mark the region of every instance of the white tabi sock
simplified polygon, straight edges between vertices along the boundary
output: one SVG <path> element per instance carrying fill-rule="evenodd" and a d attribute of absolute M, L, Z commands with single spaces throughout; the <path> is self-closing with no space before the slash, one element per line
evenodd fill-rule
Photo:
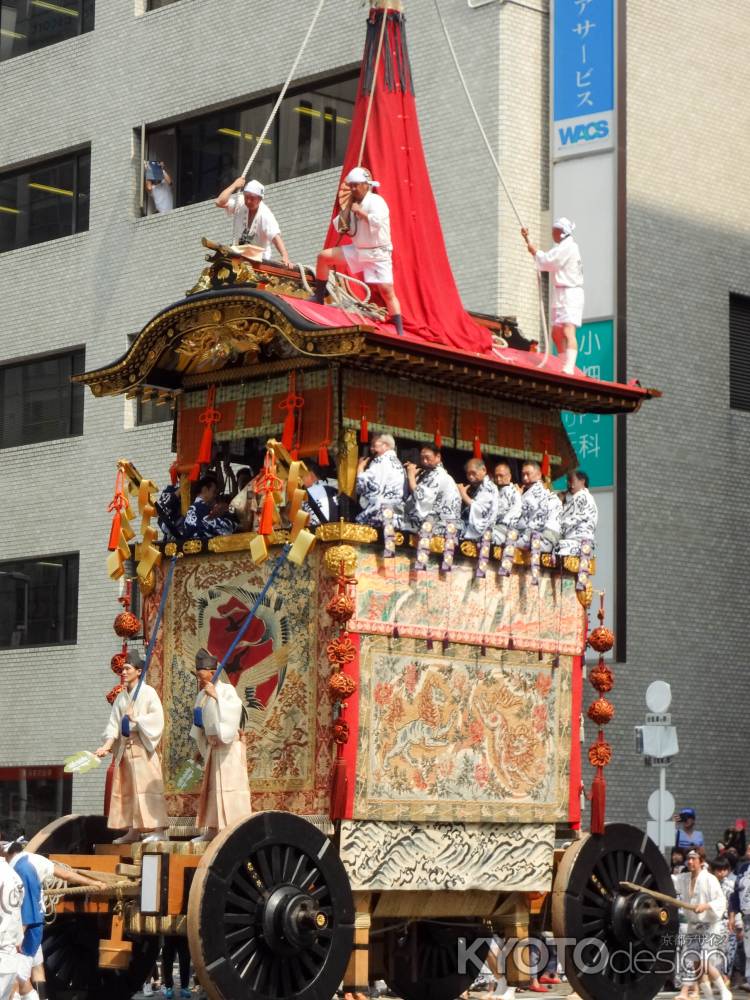
<path fill-rule="evenodd" d="M 563 364 L 562 369 L 565 374 L 574 374 L 575 370 L 575 365 L 577 357 L 577 349 L 565 349 L 562 354 L 562 360 Z"/>

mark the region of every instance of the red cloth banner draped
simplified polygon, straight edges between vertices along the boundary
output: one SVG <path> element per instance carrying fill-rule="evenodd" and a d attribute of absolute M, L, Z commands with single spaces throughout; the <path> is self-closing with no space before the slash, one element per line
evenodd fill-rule
<path fill-rule="evenodd" d="M 448 258 L 439 217 L 424 154 L 413 91 L 402 14 L 389 10 L 386 35 L 374 85 L 375 91 L 361 165 L 367 168 L 380 185 L 376 192 L 383 196 L 390 208 L 395 290 L 401 304 L 406 335 L 472 352 L 485 353 L 491 350 L 491 336 L 487 329 L 478 325 L 463 308 Z M 372 71 L 383 12 L 374 10 L 370 12 L 368 38 L 342 178 L 358 163 L 369 99 L 366 89 L 368 68 Z M 340 235 L 330 226 L 325 246 L 336 246 L 341 240 Z M 339 213 L 337 201 L 333 216 Z"/>

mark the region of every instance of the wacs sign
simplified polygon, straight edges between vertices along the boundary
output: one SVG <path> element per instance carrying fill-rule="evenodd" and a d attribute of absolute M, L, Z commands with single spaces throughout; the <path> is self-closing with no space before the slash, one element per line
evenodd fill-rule
<path fill-rule="evenodd" d="M 562 157 L 603 150 L 612 148 L 614 141 L 613 112 L 606 112 L 583 117 L 554 121 L 553 154 L 557 160 Z"/>

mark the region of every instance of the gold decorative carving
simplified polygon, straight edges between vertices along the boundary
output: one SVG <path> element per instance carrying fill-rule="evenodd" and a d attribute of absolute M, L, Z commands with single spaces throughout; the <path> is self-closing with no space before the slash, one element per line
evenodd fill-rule
<path fill-rule="evenodd" d="M 467 557 L 476 558 L 478 554 L 478 550 L 476 545 L 473 541 L 465 540 L 460 543 L 460 552 Z"/>
<path fill-rule="evenodd" d="M 398 547 L 404 546 L 406 539 L 404 533 L 397 531 L 394 534 L 394 544 Z"/>
<path fill-rule="evenodd" d="M 337 541 L 346 542 L 353 542 L 363 544 L 375 542 L 378 537 L 377 530 L 367 525 L 354 524 L 347 522 L 333 522 L 318 527 L 315 532 L 316 536 L 320 541 L 327 542 Z"/>
<path fill-rule="evenodd" d="M 167 542 L 164 548 L 164 553 L 169 557 L 174 556 L 177 552 L 177 544 L 174 542 Z"/>
<path fill-rule="evenodd" d="M 154 591 L 156 584 L 156 580 L 154 572 L 152 568 L 144 579 L 138 579 L 139 588 L 143 597 L 149 596 Z"/>
<path fill-rule="evenodd" d="M 345 574 L 349 576 L 353 575 L 356 567 L 357 555 L 356 549 L 350 545 L 340 544 L 330 547 L 325 551 L 324 560 L 327 571 L 333 576 L 338 576 L 341 571 L 341 564 L 344 563 L 344 568 Z"/>
<path fill-rule="evenodd" d="M 259 355 L 261 345 L 273 340 L 274 330 L 266 324 L 245 318 L 222 322 L 222 314 L 219 310 L 212 312 L 210 318 L 212 323 L 194 330 L 184 336 L 181 343 L 175 347 L 175 352 L 188 363 L 193 371 L 208 368 L 220 367 L 240 355 L 244 355 L 248 360 L 255 360 Z"/>
<path fill-rule="evenodd" d="M 588 579 L 585 589 L 576 591 L 576 596 L 580 604 L 585 608 L 587 608 L 591 605 L 593 597 L 593 583 Z"/>
<path fill-rule="evenodd" d="M 434 554 L 443 554 L 445 550 L 445 538 L 442 536 L 433 536 L 430 540 L 430 552 Z M 419 536 L 412 533 L 408 537 L 408 543 L 411 548 L 418 548 Z"/>
<path fill-rule="evenodd" d="M 213 537 L 208 542 L 207 547 L 210 552 L 221 553 L 244 551 L 249 550 L 252 540 L 256 537 L 254 533 L 246 532 L 230 535 Z"/>
<path fill-rule="evenodd" d="M 182 548 L 183 553 L 188 554 L 196 554 L 202 551 L 203 545 L 202 541 L 198 539 L 191 539 L 184 542 Z"/>

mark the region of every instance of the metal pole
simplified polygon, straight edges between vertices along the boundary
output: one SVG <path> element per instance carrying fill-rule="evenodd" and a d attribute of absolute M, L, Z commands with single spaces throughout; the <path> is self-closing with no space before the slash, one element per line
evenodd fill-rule
<path fill-rule="evenodd" d="M 663 854 L 665 849 L 665 845 L 663 841 L 663 806 L 666 789 L 666 768 L 663 764 L 659 766 L 659 792 L 657 812 L 658 834 L 658 844 L 660 852 Z"/>

